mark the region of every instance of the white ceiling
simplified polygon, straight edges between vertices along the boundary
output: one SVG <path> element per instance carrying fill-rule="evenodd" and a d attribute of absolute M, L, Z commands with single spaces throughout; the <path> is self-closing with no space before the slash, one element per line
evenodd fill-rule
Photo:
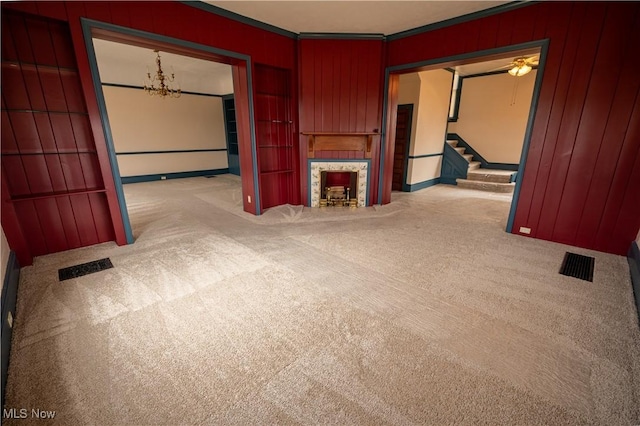
<path fill-rule="evenodd" d="M 539 60 L 540 48 L 534 48 L 536 49 L 531 49 L 508 52 L 500 56 L 500 59 L 493 59 L 489 61 L 475 62 L 470 63 L 453 67 L 462 76 L 466 76 L 496 71 L 505 70 L 511 67 L 513 60 L 518 57 L 524 57 L 528 58 L 534 63 Z"/>
<path fill-rule="evenodd" d="M 153 50 L 99 39 L 93 39 L 101 82 L 138 86 L 142 86 L 147 72 L 155 73 L 156 67 L 155 59 L 156 55 Z M 233 93 L 233 86 L 231 66 L 224 64 L 177 55 L 164 52 L 160 52 L 163 71 L 169 74 L 173 71 L 181 90 L 202 93 L 224 95 Z"/>
<path fill-rule="evenodd" d="M 377 1 L 360 0 L 340 1 L 264 1 L 204 1 L 210 4 L 262 22 L 267 23 L 297 33 L 370 33 L 387 35 L 434 23 L 508 3 L 509 1 Z"/>
<path fill-rule="evenodd" d="M 212 4 L 255 19 L 295 32 L 385 33 L 390 34 L 492 7 L 506 2 L 500 1 L 291 1 L 207 1 Z M 150 49 L 102 40 L 93 39 L 101 82 L 138 86 L 142 86 L 147 70 L 155 73 L 155 53 Z M 199 59 L 161 52 L 163 70 L 170 73 L 172 68 L 182 91 L 222 95 L 233 93 L 233 86 L 231 66 Z M 492 71 L 506 67 L 516 56 L 534 56 L 539 54 L 539 49 L 505 53 L 499 60 L 494 56 L 490 62 L 476 62 L 455 67 L 462 76 Z"/>

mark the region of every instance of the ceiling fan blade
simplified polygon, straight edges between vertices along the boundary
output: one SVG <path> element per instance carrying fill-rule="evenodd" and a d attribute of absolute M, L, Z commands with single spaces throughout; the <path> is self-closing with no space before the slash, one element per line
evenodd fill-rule
<path fill-rule="evenodd" d="M 538 56 L 531 56 L 533 57 L 525 58 L 525 61 L 530 65 L 538 65 L 539 61 L 539 60 Z"/>
<path fill-rule="evenodd" d="M 503 70 L 513 68 L 514 65 L 512 64 L 508 64 L 506 65 L 489 70 L 488 72 L 491 72 Z"/>

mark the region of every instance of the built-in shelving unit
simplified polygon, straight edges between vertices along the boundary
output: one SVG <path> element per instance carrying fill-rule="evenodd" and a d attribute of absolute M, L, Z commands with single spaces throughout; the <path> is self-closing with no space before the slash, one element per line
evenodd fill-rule
<path fill-rule="evenodd" d="M 45 254 L 112 240 L 113 230 L 106 198 L 106 193 L 74 54 L 69 29 L 64 23 L 17 13 L 3 11 L 2 66 L 2 186 L 7 192 L 2 205 L 14 213 L 32 256 Z"/>
<path fill-rule="evenodd" d="M 227 95 L 222 98 L 226 133 L 229 173 L 234 174 L 240 176 L 239 150 L 238 143 L 237 125 L 235 111 L 235 101 L 233 95 Z"/>
<path fill-rule="evenodd" d="M 294 166 L 293 125 L 290 81 L 290 75 L 288 70 L 257 64 L 256 69 L 256 136 L 259 166 L 261 197 L 261 205 L 263 209 L 292 202 L 294 194 L 295 171 Z"/>

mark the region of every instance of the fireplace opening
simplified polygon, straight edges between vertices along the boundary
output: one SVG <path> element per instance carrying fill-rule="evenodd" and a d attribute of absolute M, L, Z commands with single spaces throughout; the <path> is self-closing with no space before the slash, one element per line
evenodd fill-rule
<path fill-rule="evenodd" d="M 320 207 L 334 206 L 339 207 L 343 206 L 354 207 L 358 206 L 357 194 L 358 176 L 358 172 L 342 171 L 321 171 L 320 180 L 321 190 Z"/>

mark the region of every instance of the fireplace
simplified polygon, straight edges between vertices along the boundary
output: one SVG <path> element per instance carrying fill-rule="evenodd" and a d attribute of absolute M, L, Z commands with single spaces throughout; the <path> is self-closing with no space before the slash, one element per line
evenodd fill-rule
<path fill-rule="evenodd" d="M 325 170 L 320 172 L 320 187 L 321 197 L 319 203 L 319 207 L 329 207 L 327 206 L 340 207 L 344 206 L 353 207 L 357 207 L 357 197 L 351 196 L 354 194 L 357 187 L 358 173 L 354 171 L 333 171 Z"/>
<path fill-rule="evenodd" d="M 309 159 L 309 205 L 313 207 L 336 206 L 363 207 L 368 205 L 368 172 L 370 161 L 365 159 L 357 160 L 330 160 L 318 161 Z"/>

